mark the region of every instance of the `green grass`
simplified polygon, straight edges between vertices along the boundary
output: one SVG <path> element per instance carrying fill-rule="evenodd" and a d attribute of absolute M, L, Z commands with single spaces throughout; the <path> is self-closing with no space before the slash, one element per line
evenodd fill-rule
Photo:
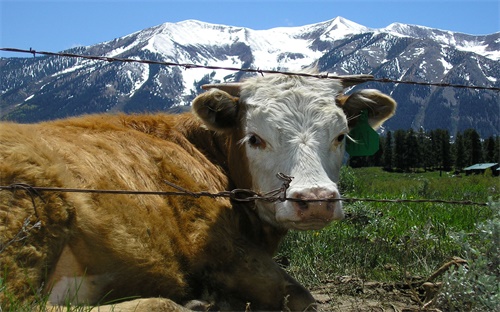
<path fill-rule="evenodd" d="M 340 185 L 344 197 L 383 199 L 435 199 L 498 203 L 490 206 L 444 204 L 440 203 L 389 203 L 363 202 L 345 203 L 344 208 L 348 216 L 345 220 L 334 223 L 320 231 L 299 232 L 291 231 L 282 244 L 278 256 L 287 258 L 290 264 L 286 269 L 307 288 L 338 277 L 347 275 L 375 281 L 406 281 L 411 277 L 427 277 L 445 262 L 455 255 L 469 260 L 472 256 L 484 262 L 472 263 L 470 267 L 483 267 L 490 271 L 490 259 L 499 253 L 496 242 L 500 240 L 498 220 L 500 205 L 500 178 L 488 176 L 465 176 L 458 178 L 446 173 L 433 172 L 413 174 L 383 172 L 380 168 L 343 168 Z M 448 292 L 444 293 L 442 300 L 463 304 L 456 285 L 478 285 L 464 272 L 450 276 Z M 29 311 L 34 308 L 42 310 L 46 302 L 43 298 L 33 304 L 13 304 L 11 311 Z M 498 276 L 481 274 L 489 279 L 488 283 L 497 287 L 493 291 L 485 292 L 485 300 L 491 300 L 491 295 L 498 287 Z M 67 305 L 61 311 L 88 311 L 89 307 L 78 307 Z M 492 235 L 481 225 L 496 221 L 495 230 Z M 0 276 L 0 291 L 4 291 L 4 281 Z"/>
<path fill-rule="evenodd" d="M 50 303 L 48 306 L 48 296 L 41 293 L 39 288 L 32 287 L 32 291 L 35 296 L 32 302 L 22 302 L 16 297 L 15 293 L 8 292 L 6 288 L 6 284 L 7 282 L 3 271 L 0 275 L 0 293 L 3 293 L 4 301 L 0 301 L 0 312 L 26 312 L 37 311 L 44 312 L 42 311 L 65 312 L 88 312 L 93 308 L 89 306 L 84 306 L 72 305 L 70 302 L 65 305 L 60 305 L 53 309 L 52 309 L 46 307 L 50 307 Z"/>
<path fill-rule="evenodd" d="M 463 244 L 454 239 L 457 233 L 463 232 L 469 234 L 469 244 L 483 244 L 475 239 L 478 224 L 491 218 L 494 212 L 490 206 L 468 205 L 457 205 L 437 203 L 386 203 L 357 202 L 343 204 L 348 217 L 344 220 L 334 223 L 321 231 L 305 232 L 290 232 L 280 248 L 279 256 L 288 258 L 290 265 L 287 269 L 302 283 L 310 287 L 338 276 L 350 275 L 368 280 L 387 281 L 404 281 L 410 277 L 427 277 L 446 261 L 455 256 L 465 256 Z M 478 202 L 499 201 L 500 178 L 487 176 L 465 176 L 458 178 L 446 173 L 433 172 L 413 174 L 391 173 L 385 172 L 379 168 L 361 168 L 357 169 L 345 168 L 342 172 L 340 185 L 344 197 L 383 199 L 435 199 Z"/>

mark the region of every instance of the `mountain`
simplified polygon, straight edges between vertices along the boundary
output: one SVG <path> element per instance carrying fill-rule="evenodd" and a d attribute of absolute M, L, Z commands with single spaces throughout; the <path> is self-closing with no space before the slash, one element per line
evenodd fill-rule
<path fill-rule="evenodd" d="M 340 17 L 329 21 L 298 27 L 285 27 L 262 30 L 211 24 L 190 20 L 177 23 L 166 23 L 106 42 L 90 46 L 76 48 L 65 51 L 69 53 L 227 67 L 298 71 L 302 68 L 316 64 L 320 71 L 335 75 L 369 73 L 378 78 L 428 82 L 439 82 L 500 88 L 500 33 L 476 36 L 419 26 L 395 23 L 381 29 L 371 29 Z M 34 122 L 82 114 L 123 111 L 129 113 L 183 110 L 200 91 L 201 84 L 239 80 L 251 74 L 242 72 L 103 61 L 62 57 L 29 57 L 25 58 L 0 58 L 1 77 L 0 86 L 0 119 L 22 122 Z M 399 103 L 397 115 L 386 123 L 386 129 L 391 130 L 423 127 L 426 131 L 438 128 L 448 129 L 451 134 L 470 128 L 476 129 L 483 137 L 500 134 L 500 121 L 499 92 L 495 91 L 373 82 L 369 82 L 355 88 L 376 88 L 393 96 Z"/>

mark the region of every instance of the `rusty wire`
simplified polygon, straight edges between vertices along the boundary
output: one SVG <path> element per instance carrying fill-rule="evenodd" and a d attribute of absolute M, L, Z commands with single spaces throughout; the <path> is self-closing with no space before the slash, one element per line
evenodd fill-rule
<path fill-rule="evenodd" d="M 0 186 L 0 191 L 4 190 L 11 191 L 22 190 L 28 192 L 34 204 L 34 197 L 42 198 L 40 192 L 96 193 L 103 194 L 144 195 L 175 196 L 210 197 L 210 198 L 223 197 L 239 202 L 250 202 L 258 200 L 273 202 L 279 201 L 322 202 L 335 202 L 339 201 L 350 202 L 409 203 L 437 203 L 463 205 L 471 205 L 488 206 L 488 203 L 483 202 L 431 199 L 386 199 L 352 198 L 300 199 L 287 197 L 286 192 L 292 178 L 283 174 L 277 174 L 278 179 L 283 181 L 282 187 L 262 194 L 248 189 L 237 189 L 212 193 L 204 191 L 200 192 L 192 192 L 170 182 L 163 182 L 178 191 L 155 191 L 121 190 L 85 189 L 77 188 L 40 187 L 23 184 L 13 184 L 5 186 Z M 386 83 L 395 83 L 419 85 L 473 89 L 500 91 L 499 87 L 491 87 L 473 86 L 443 83 L 433 83 L 397 80 L 385 78 L 372 78 L 368 77 L 358 78 L 348 78 L 326 74 L 316 74 L 285 72 L 273 70 L 212 66 L 193 64 L 182 64 L 171 62 L 101 56 L 84 55 L 60 52 L 60 53 L 33 50 L 33 49 L 26 50 L 14 48 L 0 48 L 0 51 L 25 53 L 29 53 L 34 56 L 39 55 L 79 58 L 111 62 L 138 63 L 182 67 L 186 69 L 201 68 L 205 69 L 239 71 L 262 74 L 278 74 L 308 77 L 323 79 L 342 79 L 357 83 L 372 81 Z"/>
<path fill-rule="evenodd" d="M 128 190 L 115 190 L 93 189 L 71 188 L 49 187 L 39 187 L 23 184 L 13 184 L 6 186 L 0 186 L 0 191 L 12 191 L 21 190 L 29 192 L 30 196 L 36 195 L 43 200 L 40 193 L 47 192 L 87 193 L 133 195 L 148 195 L 171 196 L 189 196 L 197 198 L 204 197 L 216 198 L 219 197 L 225 197 L 237 202 L 253 202 L 259 200 L 271 202 L 295 201 L 300 202 L 336 202 L 341 201 L 350 203 L 357 202 L 397 203 L 436 203 L 462 205 L 468 205 L 487 206 L 490 204 L 483 202 L 432 199 L 382 199 L 360 198 L 348 198 L 344 197 L 336 198 L 314 199 L 303 199 L 291 198 L 286 196 L 286 191 L 289 185 L 289 181 L 285 181 L 280 188 L 262 194 L 249 189 L 236 189 L 229 191 L 223 191 L 215 193 L 205 192 L 207 191 L 195 192 L 187 190 L 168 181 L 163 181 L 178 191 L 150 191 Z"/>
<path fill-rule="evenodd" d="M 446 83 L 430 82 L 422 82 L 384 78 L 365 77 L 361 78 L 348 78 L 340 76 L 325 74 L 314 74 L 295 72 L 285 72 L 276 70 L 272 70 L 245 68 L 227 67 L 182 63 L 148 60 L 125 58 L 78 54 L 61 52 L 57 52 L 38 51 L 31 48 L 29 50 L 14 48 L 0 48 L 0 51 L 23 53 L 29 53 L 34 56 L 39 55 L 79 58 L 111 62 L 115 62 L 136 63 L 156 65 L 182 67 L 186 69 L 202 68 L 206 69 L 236 71 L 264 74 L 278 74 L 318 78 L 319 79 L 342 79 L 347 82 L 360 83 L 372 81 L 374 82 L 417 85 L 444 87 L 449 87 L 467 89 L 490 90 L 500 92 L 500 87 L 489 87 Z"/>

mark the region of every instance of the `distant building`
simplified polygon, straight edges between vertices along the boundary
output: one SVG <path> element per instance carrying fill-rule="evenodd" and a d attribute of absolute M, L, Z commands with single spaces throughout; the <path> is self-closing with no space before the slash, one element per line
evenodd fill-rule
<path fill-rule="evenodd" d="M 464 168 L 466 175 L 475 174 L 483 174 L 487 169 L 491 169 L 493 175 L 497 176 L 500 172 L 500 168 L 498 163 L 479 163 L 481 164 L 477 164 Z"/>

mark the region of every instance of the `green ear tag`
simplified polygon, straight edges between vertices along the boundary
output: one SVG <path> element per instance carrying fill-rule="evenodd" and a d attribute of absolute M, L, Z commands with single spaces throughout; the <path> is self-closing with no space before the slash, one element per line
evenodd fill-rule
<path fill-rule="evenodd" d="M 349 135 L 353 140 L 348 139 L 346 145 L 346 150 L 351 157 L 356 156 L 370 156 L 374 154 L 378 151 L 379 147 L 379 136 L 375 130 L 369 125 L 368 120 L 368 113 L 365 109 L 364 111 L 362 111 L 358 121 L 354 128 L 349 132 Z"/>

